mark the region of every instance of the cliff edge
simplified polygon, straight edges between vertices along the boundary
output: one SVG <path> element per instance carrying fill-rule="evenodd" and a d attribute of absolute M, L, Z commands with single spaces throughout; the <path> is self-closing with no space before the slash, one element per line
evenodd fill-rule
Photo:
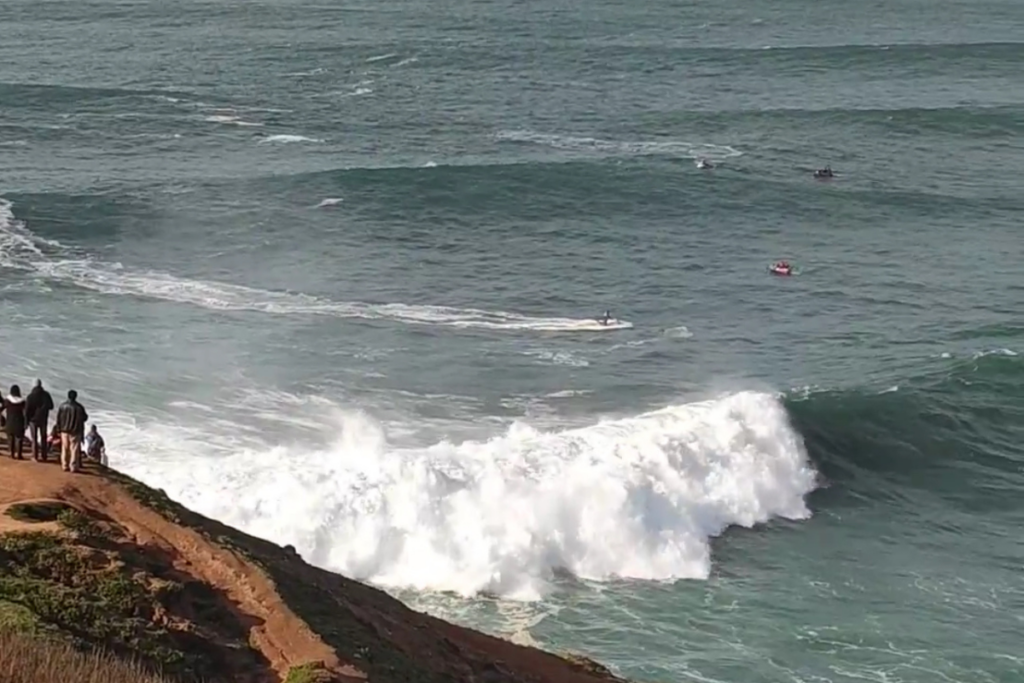
<path fill-rule="evenodd" d="M 63 473 L 57 465 L 0 458 L 0 637 L 43 642 L 62 649 L 100 650 L 137 663 L 171 681 L 262 683 L 520 683 L 624 683 L 605 668 L 585 658 L 562 657 L 463 628 L 412 610 L 380 590 L 309 565 L 292 550 L 251 536 L 186 509 L 160 492 L 113 470 L 90 465 L 80 474 Z M 0 653 L 0 671 L 11 667 L 12 646 Z"/>

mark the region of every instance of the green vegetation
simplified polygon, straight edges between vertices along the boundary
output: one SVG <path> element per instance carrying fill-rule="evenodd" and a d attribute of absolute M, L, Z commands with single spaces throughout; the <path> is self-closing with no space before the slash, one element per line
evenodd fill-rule
<path fill-rule="evenodd" d="M 14 632 L 29 635 L 40 635 L 43 630 L 35 614 L 21 605 L 16 603 L 0 600 L 0 633 Z"/>
<path fill-rule="evenodd" d="M 252 619 L 238 614 L 224 595 L 173 570 L 174 559 L 126 540 L 126 535 L 108 520 L 92 517 L 69 505 L 37 503 L 14 507 L 8 513 L 26 521 L 57 521 L 60 533 L 34 532 L 0 535 L 0 630 L 53 634 L 77 647 L 106 648 L 116 656 L 132 658 L 178 682 L 194 680 L 234 680 L 267 674 L 269 662 L 247 642 Z M 307 565 L 290 547 L 282 548 L 190 511 L 165 494 L 112 469 L 100 473 L 168 522 L 193 531 L 261 568 L 286 605 L 346 661 L 350 661 L 376 683 L 447 683 L 453 676 L 451 665 L 465 656 L 461 646 L 447 637 L 426 638 L 442 649 L 422 654 L 434 660 L 433 666 L 412 650 L 395 646 L 393 629 L 406 630 L 408 611 L 388 596 L 367 586 Z M 320 661 L 291 668 L 285 683 L 329 683 L 338 680 Z M 602 665 L 572 653 L 561 656 L 575 670 L 613 681 L 619 680 Z M 501 662 L 481 663 L 484 677 L 496 681 L 514 680 Z M 383 621 L 366 619 L 367 612 L 379 615 Z M 415 624 L 417 634 L 426 624 Z"/>
<path fill-rule="evenodd" d="M 173 501 L 162 491 L 157 491 L 113 470 L 103 473 L 118 482 L 137 500 L 172 522 L 192 529 L 214 543 L 237 553 L 262 569 L 273 583 L 284 602 L 344 659 L 351 661 L 368 674 L 370 680 L 382 683 L 413 681 L 417 683 L 445 683 L 451 679 L 447 674 L 433 671 L 420 660 L 395 647 L 383 633 L 353 613 L 353 607 L 395 615 L 395 609 L 402 610 L 392 599 L 369 587 L 314 568 L 302 561 L 294 552 L 204 517 Z M 314 663 L 292 668 L 285 683 L 320 683 L 332 680 L 329 673 Z M 613 681 L 617 680 L 609 670 L 594 661 L 575 654 L 566 654 L 561 656 L 573 669 Z M 441 639 L 449 649 L 447 654 L 457 658 L 461 654 L 459 648 L 449 640 Z"/>
<path fill-rule="evenodd" d="M 103 538 L 105 534 L 104 530 L 99 524 L 76 508 L 68 506 L 59 513 L 57 520 L 62 527 L 73 533 L 76 537 L 84 539 L 98 539 Z"/>
<path fill-rule="evenodd" d="M 196 663 L 186 661 L 186 654 L 167 643 L 167 632 L 150 623 L 155 607 L 153 597 L 144 585 L 114 568 L 99 566 L 103 554 L 98 557 L 54 534 L 33 532 L 21 534 L 6 534 L 0 537 L 0 599 L 23 608 L 22 624 L 30 623 L 25 612 L 31 613 L 35 631 L 45 630 L 67 634 L 68 640 L 76 645 L 103 644 L 115 651 L 136 654 L 142 659 L 162 667 L 187 672 Z"/>
<path fill-rule="evenodd" d="M 26 523 L 33 523 L 56 522 L 62 512 L 72 509 L 68 504 L 56 501 L 42 501 L 38 502 L 19 503 L 12 505 L 7 509 L 6 514 L 13 519 Z"/>
<path fill-rule="evenodd" d="M 173 572 L 170 561 L 150 558 L 143 549 L 125 540 L 114 526 L 98 521 L 69 505 L 28 503 L 7 510 L 11 517 L 33 521 L 58 521 L 62 532 L 31 531 L 0 534 L 0 632 L 42 636 L 81 650 L 107 649 L 113 656 L 126 657 L 181 681 L 215 678 L 233 669 L 264 669 L 267 661 L 248 644 L 248 627 L 240 623 L 228 600 L 205 584 L 168 575 Z"/>
<path fill-rule="evenodd" d="M 214 544 L 233 551 L 266 570 L 259 555 L 251 552 L 251 541 L 255 540 L 239 531 L 198 514 L 170 498 L 163 489 L 154 489 L 116 470 L 109 469 L 103 471 L 102 475 L 117 483 L 140 504 L 156 512 L 169 522 L 195 531 Z M 264 542 L 276 550 L 281 550 L 278 546 Z"/>
<path fill-rule="evenodd" d="M 369 610 L 376 604 L 383 611 L 395 610 L 396 606 L 392 599 L 368 587 L 311 567 L 292 552 L 195 513 L 169 498 L 165 492 L 152 489 L 120 472 L 106 470 L 103 475 L 118 483 L 137 501 L 158 513 L 169 521 L 197 532 L 213 543 L 235 552 L 263 570 L 277 589 L 283 600 L 316 633 L 343 658 L 353 662 L 369 674 L 370 679 L 385 683 L 391 681 L 415 681 L 419 683 L 441 683 L 450 680 L 446 675 L 430 671 L 419 661 L 395 647 L 376 628 L 354 615 L 347 601 L 357 595 Z M 306 675 L 313 670 L 307 666 L 294 669 L 294 676 Z"/>
<path fill-rule="evenodd" d="M 324 666 L 322 662 L 314 662 L 290 668 L 286 677 L 284 683 L 331 683 L 336 679 Z"/>
<path fill-rule="evenodd" d="M 611 671 L 606 667 L 591 659 L 577 653 L 569 652 L 563 652 L 558 655 L 574 668 L 599 678 L 615 679 Z"/>

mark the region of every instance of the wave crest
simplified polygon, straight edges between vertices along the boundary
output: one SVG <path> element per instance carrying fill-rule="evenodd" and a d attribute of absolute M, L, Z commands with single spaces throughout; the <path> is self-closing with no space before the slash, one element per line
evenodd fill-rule
<path fill-rule="evenodd" d="M 657 155 L 690 157 L 695 159 L 701 157 L 716 160 L 721 160 L 742 155 L 741 152 L 729 146 L 673 140 L 649 141 L 615 141 L 586 137 L 540 133 L 527 130 L 514 130 L 510 131 L 500 131 L 494 136 L 500 141 L 537 144 L 569 151 L 586 152 L 616 156 L 652 156 Z"/>
<path fill-rule="evenodd" d="M 151 271 L 131 271 L 120 264 L 98 262 L 90 258 L 67 258 L 72 255 L 59 243 L 40 239 L 14 218 L 10 202 L 0 199 L 0 265 L 23 269 L 51 279 L 66 282 L 104 294 L 136 296 L 194 305 L 220 311 L 250 311 L 281 315 L 307 315 L 384 320 L 412 324 L 509 331 L 582 332 L 604 332 L 633 328 L 633 322 L 617 320 L 605 326 L 590 318 L 540 317 L 509 312 L 433 305 L 341 301 L 299 293 L 268 291 L 241 285 L 181 278 L 169 274 Z"/>
<path fill-rule="evenodd" d="M 811 515 L 802 498 L 816 487 L 816 476 L 779 400 L 770 394 L 743 392 L 704 402 L 672 406 L 644 414 L 561 431 L 541 431 L 520 423 L 488 441 L 442 442 L 418 449 L 392 447 L 380 425 L 362 413 L 338 414 L 338 438 L 321 450 L 281 447 L 258 452 L 249 450 L 213 460 L 206 468 L 183 468 L 176 458 L 147 457 L 114 464 L 165 489 L 191 507 L 273 541 L 293 544 L 310 562 L 387 587 L 472 594 L 485 593 L 526 600 L 539 599 L 560 569 L 589 580 L 706 578 L 710 571 L 710 539 L 732 525 L 749 527 L 776 517 L 802 519 Z M 149 453 L 153 447 L 129 445 L 133 439 L 151 439 L 145 432 L 114 434 L 128 452 Z"/>

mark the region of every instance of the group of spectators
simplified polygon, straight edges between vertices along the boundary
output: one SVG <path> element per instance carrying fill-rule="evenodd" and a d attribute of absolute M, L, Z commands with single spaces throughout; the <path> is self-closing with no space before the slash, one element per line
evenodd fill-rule
<path fill-rule="evenodd" d="M 88 413 L 77 399 L 77 392 L 73 389 L 67 392 L 67 400 L 58 407 L 52 431 L 48 433 L 50 414 L 55 408 L 52 397 L 43 387 L 42 381 L 37 379 L 33 388 L 26 397 L 22 396 L 20 387 L 16 385 L 11 386 L 7 396 L 0 395 L 0 425 L 6 434 L 10 458 L 24 460 L 25 435 L 28 431 L 33 459 L 39 462 L 47 462 L 50 448 L 59 448 L 61 468 L 67 472 L 78 472 L 82 467 L 83 444 L 86 456 L 106 465 L 105 444 L 94 423 L 86 434 Z"/>

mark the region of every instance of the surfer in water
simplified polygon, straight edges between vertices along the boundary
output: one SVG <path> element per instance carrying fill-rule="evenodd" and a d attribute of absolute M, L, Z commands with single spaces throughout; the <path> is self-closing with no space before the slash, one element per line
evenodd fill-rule
<path fill-rule="evenodd" d="M 610 324 L 613 319 L 610 313 L 607 309 L 602 316 L 598 320 L 599 324 L 606 326 Z"/>

